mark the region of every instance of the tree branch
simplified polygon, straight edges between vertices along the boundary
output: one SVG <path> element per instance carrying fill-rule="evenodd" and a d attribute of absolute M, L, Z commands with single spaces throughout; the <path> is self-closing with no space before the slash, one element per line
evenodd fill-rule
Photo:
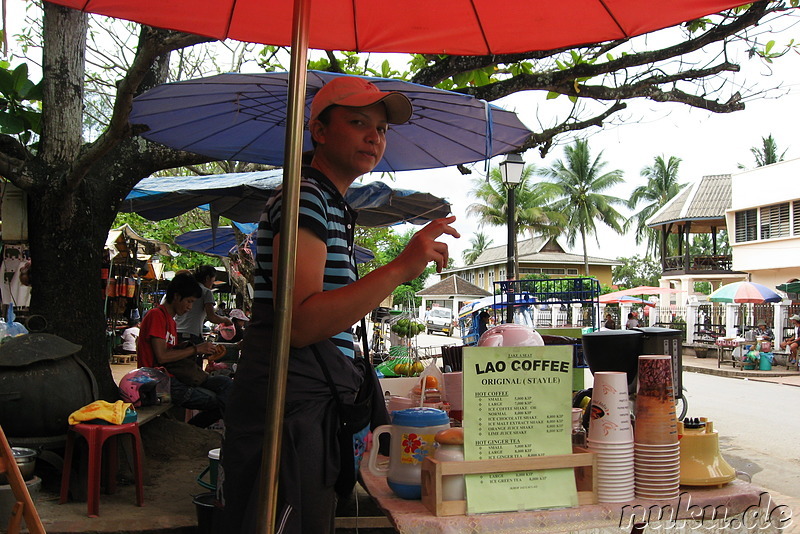
<path fill-rule="evenodd" d="M 82 151 L 81 155 L 77 158 L 67 179 L 67 184 L 70 189 L 75 189 L 86 174 L 93 163 L 106 154 L 123 139 L 133 134 L 128 121 L 133 99 L 143 81 L 157 63 L 157 59 L 175 50 L 201 43 L 213 41 L 211 38 L 142 26 L 137 52 L 133 62 L 125 77 L 118 84 L 113 113 L 108 127 L 100 137 Z"/>
<path fill-rule="evenodd" d="M 626 108 L 627 104 L 620 102 L 616 102 L 602 113 L 594 117 L 585 120 L 570 122 L 565 121 L 555 127 L 546 129 L 539 133 L 531 134 L 521 148 L 523 151 L 539 146 L 540 155 L 543 159 L 545 157 L 552 145 L 552 140 L 557 136 L 564 133 L 572 131 L 578 131 L 593 126 L 602 127 L 604 120 L 613 114 Z"/>

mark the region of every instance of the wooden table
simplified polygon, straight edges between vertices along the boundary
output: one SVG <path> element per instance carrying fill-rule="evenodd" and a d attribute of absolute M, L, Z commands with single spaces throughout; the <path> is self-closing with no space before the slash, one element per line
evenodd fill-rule
<path fill-rule="evenodd" d="M 744 363 L 740 360 L 736 360 L 735 353 L 737 348 L 749 344 L 754 344 L 754 341 L 748 341 L 742 338 L 733 338 L 729 339 L 723 338 L 719 338 L 714 342 L 717 349 L 718 363 L 718 368 L 720 368 L 722 363 L 731 363 L 735 369 L 737 361 L 741 364 Z M 730 355 L 729 359 L 725 358 L 726 353 Z"/>
<path fill-rule="evenodd" d="M 681 498 L 670 501 L 651 501 L 640 499 L 625 503 L 586 505 L 574 508 L 442 517 L 433 516 L 419 500 L 406 500 L 395 496 L 389 488 L 384 477 L 376 477 L 367 469 L 368 461 L 364 459 L 361 472 L 362 484 L 401 534 L 568 534 L 627 534 L 635 522 L 647 521 L 651 528 L 672 534 L 726 532 L 778 533 L 791 522 L 791 510 L 779 503 L 775 503 L 764 490 L 738 479 L 719 488 L 682 488 Z M 745 527 L 733 528 L 743 523 Z M 714 512 L 717 520 L 712 520 Z"/>

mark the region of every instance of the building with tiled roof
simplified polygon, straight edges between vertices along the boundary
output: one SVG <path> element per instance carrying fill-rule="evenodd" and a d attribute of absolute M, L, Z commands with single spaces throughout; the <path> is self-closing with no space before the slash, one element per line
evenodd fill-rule
<path fill-rule="evenodd" d="M 453 317 L 456 317 L 459 309 L 466 303 L 493 294 L 481 288 L 456 275 L 452 275 L 416 293 L 417 296 L 422 298 L 421 310 L 423 311 L 428 308 L 439 306 L 445 307 L 453 311 Z"/>
<path fill-rule="evenodd" d="M 526 275 L 544 274 L 554 278 L 583 276 L 583 255 L 566 252 L 556 239 L 542 236 L 518 241 L 517 246 L 518 269 L 520 278 Z M 480 288 L 494 294 L 494 282 L 506 280 L 507 254 L 507 245 L 502 245 L 486 249 L 471 265 L 448 269 L 441 274 L 456 274 Z M 612 285 L 612 267 L 622 264 L 615 260 L 589 256 L 589 276 L 597 278 L 601 284 Z"/>

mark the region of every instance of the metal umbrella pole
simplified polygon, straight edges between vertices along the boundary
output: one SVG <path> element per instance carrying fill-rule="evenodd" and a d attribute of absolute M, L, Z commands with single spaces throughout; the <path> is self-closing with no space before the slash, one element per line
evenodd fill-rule
<path fill-rule="evenodd" d="M 284 169 L 283 200 L 281 210 L 281 235 L 277 268 L 278 283 L 275 298 L 275 326 L 272 351 L 275 356 L 270 379 L 266 414 L 261 476 L 259 483 L 259 502 L 257 533 L 274 533 L 277 511 L 278 477 L 286 385 L 288 372 L 293 292 L 294 287 L 299 214 L 300 182 L 306 77 L 307 50 L 309 36 L 310 0 L 299 0 L 294 4 L 289 93 L 287 116 L 286 159 Z"/>

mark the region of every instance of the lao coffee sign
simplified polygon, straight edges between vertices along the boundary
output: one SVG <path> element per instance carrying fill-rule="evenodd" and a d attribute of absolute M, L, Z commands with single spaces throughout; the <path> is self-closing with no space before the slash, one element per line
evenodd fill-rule
<path fill-rule="evenodd" d="M 572 346 L 546 346 L 542 347 L 469 347 L 464 350 L 463 373 L 465 460 L 486 460 L 568 454 L 572 452 L 571 435 Z M 466 476 L 467 502 L 468 513 L 482 513 L 571 506 L 577 506 L 577 494 L 573 470 L 568 468 Z"/>

